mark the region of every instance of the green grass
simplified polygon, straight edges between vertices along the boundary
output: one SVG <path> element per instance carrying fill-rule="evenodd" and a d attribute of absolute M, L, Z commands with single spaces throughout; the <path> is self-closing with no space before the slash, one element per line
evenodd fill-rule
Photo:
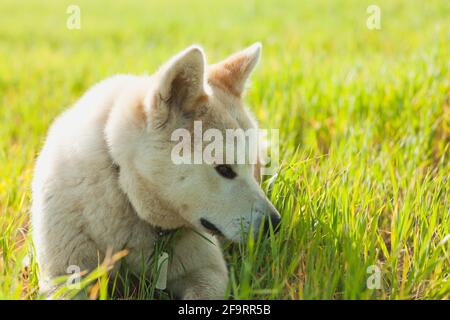
<path fill-rule="evenodd" d="M 254 77 L 246 100 L 264 128 L 280 128 L 281 166 L 276 178 L 265 181 L 264 187 L 283 216 L 282 230 L 274 238 L 224 247 L 230 272 L 229 293 L 236 298 L 324 299 L 448 299 L 450 295 L 450 208 L 449 202 L 450 82 L 450 3 L 446 1 L 376 1 L 381 9 L 381 30 L 371 31 L 366 28 L 367 8 L 373 1 L 204 1 L 119 1 L 75 1 L 81 8 L 81 30 L 68 30 L 66 9 L 73 1 L 46 2 L 1 0 L 0 9 L 0 299 L 37 299 L 37 267 L 33 259 L 25 268 L 22 261 L 33 249 L 29 232 L 30 184 L 34 162 L 51 121 L 95 82 L 116 73 L 152 73 L 166 58 L 193 43 L 203 44 L 211 63 L 256 41 L 263 42 L 263 58 Z M 366 284 L 371 264 L 381 269 L 381 289 L 370 290 Z M 99 298 L 107 298 L 103 269 L 97 272 Z M 152 298 L 154 294 L 142 289 L 137 298 Z"/>

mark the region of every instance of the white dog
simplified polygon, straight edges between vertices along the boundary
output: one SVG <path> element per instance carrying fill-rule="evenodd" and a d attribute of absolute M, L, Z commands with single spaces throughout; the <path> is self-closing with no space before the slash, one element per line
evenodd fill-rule
<path fill-rule="evenodd" d="M 74 264 L 84 270 L 93 270 L 109 248 L 116 251 L 126 249 L 130 253 L 124 258 L 131 272 L 141 272 L 142 256 L 149 257 L 159 236 L 159 230 L 181 229 L 182 233 L 174 245 L 168 268 L 167 287 L 174 295 L 187 299 L 224 298 L 228 278 L 226 266 L 216 235 L 237 241 L 252 227 L 255 231 L 267 217 L 275 227 L 280 221 L 280 215 L 264 194 L 254 176 L 255 165 L 174 164 L 171 160 L 171 151 L 175 143 L 171 139 L 171 133 L 178 128 L 192 129 L 194 120 L 202 121 L 204 129 L 253 128 L 257 125 L 243 104 L 241 98 L 247 80 L 260 56 L 261 44 L 255 44 L 217 64 L 208 66 L 202 49 L 197 46 L 190 47 L 173 57 L 152 76 L 119 75 L 100 82 L 87 92 L 77 103 L 58 118 L 50 128 L 46 142 L 37 161 L 33 183 L 32 225 L 37 259 L 41 271 L 40 278 L 41 291 L 52 290 L 52 278 L 66 274 L 67 267 Z"/>

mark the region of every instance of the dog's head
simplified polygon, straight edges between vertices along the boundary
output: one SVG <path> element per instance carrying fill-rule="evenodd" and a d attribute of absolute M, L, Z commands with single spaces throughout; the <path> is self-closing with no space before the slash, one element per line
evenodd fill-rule
<path fill-rule="evenodd" d="M 259 169 L 256 163 L 228 163 L 224 155 L 228 153 L 250 152 L 248 147 L 243 150 L 229 150 L 237 145 L 223 141 L 223 150 L 214 150 L 215 159 L 220 158 L 224 161 L 203 161 L 195 158 L 195 152 L 200 147 L 204 151 L 212 139 L 202 135 L 207 132 L 222 133 L 226 141 L 226 129 L 238 129 L 247 130 L 258 126 L 243 104 L 242 95 L 247 81 L 259 58 L 261 49 L 260 44 L 256 44 L 214 65 L 208 66 L 202 49 L 196 46 L 190 47 L 172 58 L 151 78 L 151 85 L 146 92 L 142 105 L 141 116 L 145 124 L 141 127 L 139 136 L 128 142 L 131 147 L 132 152 L 129 156 L 122 175 L 136 175 L 135 178 L 124 178 L 123 187 L 128 194 L 134 206 L 139 207 L 139 202 L 148 204 L 163 203 L 163 209 L 170 213 L 153 212 L 151 208 L 146 210 L 137 208 L 138 214 L 144 219 L 155 225 L 165 228 L 173 228 L 185 224 L 200 230 L 223 235 L 230 240 L 238 241 L 252 227 L 255 232 L 259 231 L 262 222 L 267 229 L 270 223 L 274 228 L 280 221 L 280 215 L 267 198 L 259 185 Z M 179 132 L 180 128 L 192 138 L 184 152 L 192 152 L 186 158 L 191 160 L 181 164 L 174 159 L 174 151 L 180 144 L 179 136 L 174 142 L 174 132 Z M 140 181 L 139 191 L 146 190 L 148 197 L 154 197 L 153 201 L 143 201 L 130 194 L 138 192 L 132 187 L 132 179 Z M 196 124 L 201 126 L 200 136 L 203 141 L 196 141 Z M 217 158 L 217 152 L 223 154 Z"/>

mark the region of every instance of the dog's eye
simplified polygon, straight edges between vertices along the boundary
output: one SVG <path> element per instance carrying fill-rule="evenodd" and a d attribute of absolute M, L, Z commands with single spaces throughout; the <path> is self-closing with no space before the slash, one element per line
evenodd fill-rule
<path fill-rule="evenodd" d="M 232 179 L 236 177 L 237 175 L 229 165 L 219 165 L 215 167 L 216 171 L 222 176 L 228 179 Z"/>

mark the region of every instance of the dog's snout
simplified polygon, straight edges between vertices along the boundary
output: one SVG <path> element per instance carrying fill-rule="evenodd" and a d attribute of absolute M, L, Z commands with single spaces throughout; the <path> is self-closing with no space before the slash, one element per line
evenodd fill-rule
<path fill-rule="evenodd" d="M 223 235 L 223 234 L 214 224 L 203 218 L 201 218 L 200 221 L 203 227 L 209 231 L 213 234 L 219 235 Z"/>
<path fill-rule="evenodd" d="M 262 230 L 265 236 L 269 236 L 270 234 L 270 230 L 272 229 L 274 233 L 278 232 L 280 228 L 281 219 L 281 215 L 280 214 L 273 204 L 267 199 L 266 200 L 265 205 L 265 209 L 258 212 L 262 213 L 262 215 L 259 221 L 262 225 L 263 230 Z"/>
<path fill-rule="evenodd" d="M 272 228 L 274 232 L 274 233 L 278 232 L 280 228 L 281 218 L 279 214 L 271 214 L 267 217 L 266 218 L 264 224 L 264 233 L 266 236 L 270 234 L 270 228 Z"/>

